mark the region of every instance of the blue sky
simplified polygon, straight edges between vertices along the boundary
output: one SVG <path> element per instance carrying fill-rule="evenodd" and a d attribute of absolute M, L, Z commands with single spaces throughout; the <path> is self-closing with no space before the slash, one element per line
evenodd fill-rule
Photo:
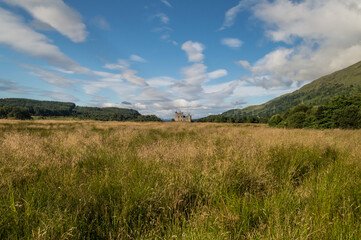
<path fill-rule="evenodd" d="M 68 1 L 62 0 L 0 0 L 0 98 L 17 97 L 45 100 L 70 101 L 83 106 L 112 106 L 136 109 L 143 114 L 154 114 L 167 119 L 172 118 L 175 111 L 181 110 L 190 113 L 196 118 L 265 102 L 282 94 L 290 92 L 319 77 L 348 66 L 361 60 L 361 3 L 357 0 L 303 0 L 299 1 L 283 0 L 137 0 Z"/>

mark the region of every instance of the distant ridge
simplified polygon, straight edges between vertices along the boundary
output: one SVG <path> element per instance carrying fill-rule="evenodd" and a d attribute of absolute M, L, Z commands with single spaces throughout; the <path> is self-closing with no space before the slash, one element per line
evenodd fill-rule
<path fill-rule="evenodd" d="M 48 117 L 73 117 L 81 119 L 88 119 L 106 121 L 162 121 L 154 115 L 141 115 L 138 111 L 131 109 L 112 107 L 105 107 L 101 108 L 97 107 L 88 107 L 76 106 L 75 103 L 69 102 L 48 101 L 44 101 L 21 98 L 0 98 L 0 110 L 5 111 L 9 111 L 9 113 L 13 110 L 9 108 L 21 108 L 26 110 L 31 116 Z M 3 113 L 4 117 L 6 117 L 8 113 L 7 114 Z"/>
<path fill-rule="evenodd" d="M 221 115 L 233 117 L 238 117 L 251 115 L 263 117 L 270 117 L 275 114 L 282 114 L 290 108 L 302 103 L 309 105 L 318 105 L 325 104 L 337 96 L 349 96 L 354 94 L 361 93 L 361 62 L 359 62 L 346 68 L 320 78 L 310 83 L 291 93 L 283 95 L 260 105 L 249 106 L 243 109 L 232 109 L 221 114 Z"/>

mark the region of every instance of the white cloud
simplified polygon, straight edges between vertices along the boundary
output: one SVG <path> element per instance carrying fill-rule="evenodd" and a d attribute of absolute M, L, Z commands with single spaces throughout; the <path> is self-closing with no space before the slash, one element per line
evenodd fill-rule
<path fill-rule="evenodd" d="M 139 56 L 133 54 L 130 56 L 130 60 L 136 62 L 144 63 L 147 62 L 145 59 Z"/>
<path fill-rule="evenodd" d="M 129 103 L 120 103 L 122 104 L 114 103 L 104 103 L 103 102 L 102 107 L 109 107 L 124 108 L 129 109 L 142 110 L 146 110 L 147 108 L 147 106 L 143 104 L 139 103 L 131 104 L 132 103 L 127 104 Z"/>
<path fill-rule="evenodd" d="M 221 44 L 222 44 L 231 48 L 235 48 L 236 49 L 240 48 L 243 44 L 244 43 L 240 40 L 236 38 L 224 38 L 221 40 Z"/>
<path fill-rule="evenodd" d="M 140 101 L 151 103 L 154 102 L 163 101 L 167 102 L 174 97 L 170 94 L 171 93 L 161 91 L 157 89 L 152 87 L 147 87 L 149 88 L 145 88 L 139 95 L 134 98 L 135 100 Z"/>
<path fill-rule="evenodd" d="M 123 76 L 122 74 L 116 74 L 107 72 L 99 71 L 93 71 L 93 74 L 97 75 L 95 76 L 99 76 L 102 78 L 99 80 L 103 81 L 110 82 L 115 82 L 117 83 L 122 82 Z"/>
<path fill-rule="evenodd" d="M 76 83 L 80 81 L 78 80 L 70 79 L 63 76 L 57 73 L 50 71 L 45 70 L 39 67 L 38 67 L 31 65 L 26 65 L 24 64 L 23 66 L 31 70 L 32 71 L 31 73 L 36 76 L 40 78 L 41 80 L 50 84 L 65 88 L 73 88 L 71 84 Z"/>
<path fill-rule="evenodd" d="M 239 81 L 232 81 L 220 85 L 220 84 L 213 86 L 214 87 L 206 86 L 204 87 L 205 93 L 205 98 L 209 99 L 209 102 L 216 103 L 214 104 L 223 103 L 225 99 L 231 97 L 236 88 L 239 84 Z"/>
<path fill-rule="evenodd" d="M 137 73 L 137 71 L 130 69 L 130 64 L 126 61 L 120 58 L 116 64 L 109 64 L 109 63 L 104 66 L 105 68 L 113 70 L 118 70 L 122 71 L 122 77 L 127 81 L 138 86 L 144 87 L 148 86 L 148 85 L 144 79 L 136 75 Z"/>
<path fill-rule="evenodd" d="M 153 106 L 159 109 L 166 110 L 172 110 L 170 109 L 177 110 L 194 110 L 204 108 L 204 105 L 198 101 L 188 101 L 184 99 L 174 99 L 176 100 L 166 102 L 154 103 Z"/>
<path fill-rule="evenodd" d="M 189 62 L 199 62 L 203 61 L 204 57 L 203 53 L 202 53 L 205 48 L 203 44 L 197 42 L 187 41 L 182 46 L 182 50 L 186 51 L 186 54 L 187 52 Z"/>
<path fill-rule="evenodd" d="M 158 88 L 159 87 L 168 87 L 174 84 L 175 82 L 177 80 L 171 77 L 165 76 L 161 76 L 159 77 L 151 78 L 146 80 L 147 83 L 152 87 Z"/>
<path fill-rule="evenodd" d="M 91 23 L 95 26 L 103 30 L 109 30 L 111 29 L 109 24 L 103 16 L 97 15 L 99 16 L 97 16 L 93 18 L 92 17 Z"/>
<path fill-rule="evenodd" d="M 35 29 L 41 31 L 54 31 L 55 29 L 48 24 L 36 19 L 32 20 L 29 24 L 31 26 Z"/>
<path fill-rule="evenodd" d="M 80 14 L 73 9 L 68 6 L 61 0 L 45 0 L 47 1 L 39 0 L 3 0 L 7 3 L 11 5 L 18 6 L 22 8 L 31 14 L 34 18 L 47 24 L 62 34 L 70 39 L 74 42 L 80 42 L 85 41 L 88 34 L 86 30 L 86 25 L 82 22 Z"/>
<path fill-rule="evenodd" d="M 238 61 L 235 63 L 245 68 L 246 69 L 250 69 L 251 67 L 251 65 L 248 61 L 242 60 Z"/>
<path fill-rule="evenodd" d="M 184 75 L 184 79 L 177 81 L 170 87 L 172 92 L 176 95 L 184 99 L 193 101 L 197 99 L 207 99 L 212 96 L 210 96 L 204 93 L 204 89 L 203 88 L 205 83 L 211 80 L 226 76 L 228 74 L 227 70 L 223 69 L 219 69 L 208 73 L 207 70 L 208 67 L 203 63 L 204 56 L 202 51 L 206 48 L 202 44 L 197 42 L 188 41 L 183 44 L 182 48 L 187 54 L 190 62 L 195 62 L 193 65 L 185 67 L 181 69 L 181 73 Z"/>
<path fill-rule="evenodd" d="M 64 54 L 60 51 L 58 47 L 50 43 L 51 41 L 44 35 L 36 32 L 22 22 L 21 18 L 16 16 L 10 12 L 1 8 L 0 9 L 0 32 L 5 34 L 0 34 L 0 44 L 5 44 L 20 52 L 25 53 L 33 57 L 41 59 L 51 64 L 65 69 L 71 71 L 82 74 L 90 74 L 90 70 L 81 66 L 76 62 L 69 58 Z"/>
<path fill-rule="evenodd" d="M 70 94 L 62 92 L 56 91 L 45 91 L 41 93 L 43 94 L 41 95 L 52 98 L 53 100 L 67 102 L 75 102 L 79 101 L 79 99 Z"/>
<path fill-rule="evenodd" d="M 161 0 L 162 3 L 169 7 L 173 7 L 172 6 L 167 0 Z"/>
<path fill-rule="evenodd" d="M 109 63 L 104 66 L 105 68 L 113 70 L 122 70 L 126 69 L 130 67 L 130 65 L 126 60 L 122 59 L 118 59 L 117 63 L 113 64 L 115 63 Z"/>
<path fill-rule="evenodd" d="M 260 86 L 268 87 L 277 86 L 288 86 L 294 82 L 299 85 L 353 64 L 361 59 L 361 9 L 361 4 L 355 0 L 305 0 L 301 2 L 294 2 L 287 0 L 277 0 L 273 1 L 263 1 L 256 4 L 252 7 L 254 17 L 266 22 L 266 34 L 273 42 L 282 42 L 289 45 L 287 47 L 279 48 L 269 53 L 252 65 L 248 66 L 243 62 L 244 67 L 249 68 L 252 74 L 248 81 Z"/>
<path fill-rule="evenodd" d="M 156 18 L 160 20 L 161 22 L 162 23 L 164 24 L 168 24 L 170 20 L 168 16 L 164 13 L 159 13 L 155 15 L 154 14 L 154 18 Z"/>
<path fill-rule="evenodd" d="M 123 70 L 122 74 L 124 78 L 125 79 L 129 82 L 134 84 L 138 86 L 144 87 L 148 86 L 144 79 L 136 75 L 137 73 L 137 71 L 130 69 L 126 69 L 124 70 Z"/>
<path fill-rule="evenodd" d="M 244 0 L 242 1 L 241 1 L 235 6 L 228 10 L 225 14 L 225 18 L 224 22 L 222 26 L 219 30 L 223 30 L 227 28 L 232 26 L 234 23 L 237 16 L 241 11 L 244 7 L 248 6 L 251 1 L 249 0 Z"/>
<path fill-rule="evenodd" d="M 208 78 L 213 79 L 217 79 L 228 75 L 228 74 L 227 70 L 223 69 L 221 69 L 208 73 Z"/>

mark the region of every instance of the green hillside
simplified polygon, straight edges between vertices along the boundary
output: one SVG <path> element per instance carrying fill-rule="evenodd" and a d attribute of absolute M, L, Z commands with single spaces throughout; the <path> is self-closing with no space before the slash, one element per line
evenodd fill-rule
<path fill-rule="evenodd" d="M 283 95 L 260 105 L 250 106 L 243 109 L 232 109 L 221 114 L 225 116 L 237 117 L 251 115 L 257 115 L 261 117 L 270 117 L 275 114 L 280 114 L 297 105 L 303 103 L 307 105 L 318 105 L 325 104 L 337 96 L 349 96 L 354 94 L 361 93 L 361 62 L 357 63 L 344 69 L 320 78 L 291 93 Z"/>
<path fill-rule="evenodd" d="M 88 119 L 106 121 L 162 121 L 154 115 L 141 115 L 137 110 L 130 109 L 111 107 L 102 108 L 94 107 L 85 107 L 77 106 L 73 103 L 69 102 L 43 101 L 20 98 L 6 98 L 4 99 L 0 99 L 0 118 L 28 119 L 32 116 L 47 117 L 73 117 L 79 119 Z"/>
<path fill-rule="evenodd" d="M 42 101 L 29 99 L 19 98 L 5 98 L 0 100 L 0 107 L 17 107 L 24 108 L 28 109 L 30 113 L 34 116 L 69 116 L 72 114 L 72 110 L 77 106 L 73 103 L 69 102 L 46 101 Z"/>

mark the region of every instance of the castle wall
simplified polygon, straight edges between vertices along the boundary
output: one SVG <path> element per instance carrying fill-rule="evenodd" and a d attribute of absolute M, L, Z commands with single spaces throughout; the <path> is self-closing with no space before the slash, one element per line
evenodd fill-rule
<path fill-rule="evenodd" d="M 175 116 L 174 120 L 177 121 L 186 121 L 191 122 L 191 115 L 189 114 L 186 116 L 183 115 L 183 112 L 175 112 Z"/>

